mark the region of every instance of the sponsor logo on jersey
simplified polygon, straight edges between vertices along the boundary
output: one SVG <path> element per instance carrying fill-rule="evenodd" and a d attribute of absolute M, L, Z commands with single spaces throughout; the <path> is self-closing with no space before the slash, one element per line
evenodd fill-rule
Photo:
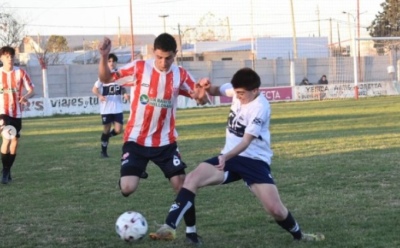
<path fill-rule="evenodd" d="M 156 107 L 167 108 L 172 108 L 172 101 L 170 100 L 155 98 L 150 98 L 149 100 L 149 104 Z"/>
<path fill-rule="evenodd" d="M 146 105 L 149 101 L 149 97 L 147 95 L 143 94 L 140 96 L 140 100 L 141 104 Z"/>
<path fill-rule="evenodd" d="M 253 124 L 260 126 L 261 126 L 263 121 L 262 120 L 261 118 L 255 118 L 252 123 Z"/>

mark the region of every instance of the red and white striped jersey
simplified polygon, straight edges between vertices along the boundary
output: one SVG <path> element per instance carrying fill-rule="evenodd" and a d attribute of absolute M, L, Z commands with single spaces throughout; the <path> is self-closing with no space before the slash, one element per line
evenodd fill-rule
<path fill-rule="evenodd" d="M 143 146 L 150 147 L 157 147 L 167 145 L 176 141 L 178 135 L 175 126 L 175 121 L 178 96 L 180 95 L 189 96 L 189 92 L 193 91 L 195 82 L 192 76 L 184 69 L 173 64 L 168 72 L 163 72 L 156 69 L 153 58 L 150 60 L 137 60 L 130 63 L 121 68 L 115 73 L 113 73 L 113 78 L 115 82 L 125 86 L 131 86 L 131 102 L 129 119 L 126 125 L 124 136 L 124 141 L 133 141 Z"/>
<path fill-rule="evenodd" d="M 7 72 L 3 70 L 3 67 L 0 67 L 0 75 L 1 73 L 0 82 L 0 114 L 4 114 L 16 118 L 22 118 L 21 103 L 20 105 L 19 101 L 22 95 L 22 89 L 30 90 L 34 87 L 29 76 L 26 71 L 18 67 L 14 67 L 12 71 Z"/>

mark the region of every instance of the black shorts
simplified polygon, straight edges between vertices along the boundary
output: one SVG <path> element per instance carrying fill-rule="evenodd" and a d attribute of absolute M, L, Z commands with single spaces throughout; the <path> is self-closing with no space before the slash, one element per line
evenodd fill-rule
<path fill-rule="evenodd" d="M 245 157 L 241 156 L 237 156 L 232 158 L 225 162 L 224 172 L 226 172 L 225 181 L 221 184 L 226 184 L 242 179 L 245 181 L 246 185 L 250 186 L 255 183 L 260 184 L 264 183 L 271 184 L 275 184 L 271 173 L 270 166 L 266 162 Z M 205 161 L 203 161 L 212 165 L 219 165 L 218 157 L 214 157 Z"/>
<path fill-rule="evenodd" d="M 116 114 L 107 114 L 101 115 L 102 123 L 104 125 L 109 124 L 115 122 L 122 124 L 123 124 L 123 113 L 120 113 Z"/>
<path fill-rule="evenodd" d="M 5 126 L 9 125 L 13 126 L 16 130 L 16 137 L 19 138 L 20 136 L 20 132 L 22 128 L 22 120 L 21 118 L 17 118 L 11 117 L 7 115 L 3 114 L 1 114 L 0 117 L 0 125 L 2 129 Z"/>
<path fill-rule="evenodd" d="M 141 176 L 146 169 L 148 162 L 151 161 L 157 165 L 163 172 L 166 178 L 170 178 L 176 175 L 185 174 L 186 165 L 181 159 L 176 142 L 165 146 L 157 147 L 145 147 L 138 144 L 134 142 L 125 142 L 122 149 L 123 153 L 121 159 L 121 170 L 120 168 L 121 177 L 126 176 Z"/>

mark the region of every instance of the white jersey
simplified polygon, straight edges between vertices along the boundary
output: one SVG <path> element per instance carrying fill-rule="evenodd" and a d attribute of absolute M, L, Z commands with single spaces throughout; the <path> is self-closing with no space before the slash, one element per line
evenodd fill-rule
<path fill-rule="evenodd" d="M 110 114 L 115 114 L 122 113 L 123 111 L 123 101 L 122 99 L 123 91 L 122 89 L 123 87 L 116 83 L 103 84 L 102 82 L 98 81 L 96 82 L 95 82 L 94 86 L 99 89 L 99 93 L 105 97 L 107 101 L 101 101 L 99 102 L 100 108 L 100 113 L 101 115 Z"/>
<path fill-rule="evenodd" d="M 249 134 L 256 137 L 245 150 L 238 155 L 254 159 L 264 161 L 270 165 L 272 159 L 273 153 L 270 146 L 270 134 L 269 127 L 271 110 L 270 112 L 270 104 L 263 94 L 261 94 L 252 101 L 242 105 L 236 96 L 230 83 L 221 86 L 221 94 L 225 96 L 233 96 L 226 130 L 226 138 L 225 145 L 221 152 L 223 154 L 227 153 L 240 143 L 245 133 Z"/>

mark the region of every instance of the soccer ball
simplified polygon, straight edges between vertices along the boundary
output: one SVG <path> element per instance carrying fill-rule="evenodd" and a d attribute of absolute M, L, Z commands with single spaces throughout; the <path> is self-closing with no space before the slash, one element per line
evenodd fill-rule
<path fill-rule="evenodd" d="M 116 222 L 116 231 L 120 238 L 128 242 L 132 242 L 137 241 L 143 238 L 146 234 L 148 230 L 148 225 L 146 220 L 144 216 L 141 214 L 137 212 L 132 211 L 129 211 L 125 212 L 119 216 Z"/>

